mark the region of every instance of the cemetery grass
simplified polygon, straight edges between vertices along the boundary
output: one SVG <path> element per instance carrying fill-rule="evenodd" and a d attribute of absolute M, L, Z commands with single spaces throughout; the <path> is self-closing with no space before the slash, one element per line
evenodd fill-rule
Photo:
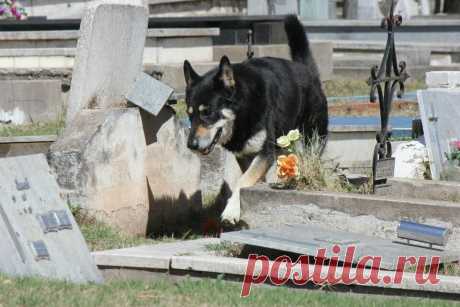
<path fill-rule="evenodd" d="M 0 275 L 0 306 L 44 306 L 48 307 L 57 306 L 169 306 L 173 307 L 192 306 L 351 306 L 453 306 L 459 303 L 437 300 L 399 297 L 368 296 L 317 291 L 295 290 L 287 288 L 261 287 L 253 287 L 250 298 L 244 299 L 240 298 L 241 285 L 239 283 L 208 279 L 194 280 L 187 278 L 175 281 L 167 278 L 145 282 L 137 281 L 116 281 L 108 282 L 102 285 L 75 285 L 68 283 L 42 280 L 35 278 L 11 279 Z"/>
<path fill-rule="evenodd" d="M 0 125 L 0 137 L 8 137 L 29 136 L 52 135 L 57 135 L 61 132 L 64 127 L 64 120 L 58 120 L 46 123 L 37 123 L 22 125 Z"/>

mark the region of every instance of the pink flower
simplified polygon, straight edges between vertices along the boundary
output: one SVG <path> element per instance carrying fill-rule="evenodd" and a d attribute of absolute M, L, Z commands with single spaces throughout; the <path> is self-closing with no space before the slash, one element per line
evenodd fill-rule
<path fill-rule="evenodd" d="M 456 142 L 452 142 L 451 145 L 453 148 L 459 151 L 460 151 L 460 141 L 454 141 Z"/>

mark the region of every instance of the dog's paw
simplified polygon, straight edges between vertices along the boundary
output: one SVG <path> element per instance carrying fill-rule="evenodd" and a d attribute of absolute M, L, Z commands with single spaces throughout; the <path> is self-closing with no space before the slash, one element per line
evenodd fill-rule
<path fill-rule="evenodd" d="M 240 216 L 241 212 L 240 207 L 240 202 L 239 197 L 231 197 L 228 202 L 226 208 L 222 214 L 221 217 L 222 222 L 227 222 L 233 225 L 236 225 L 240 220 Z"/>

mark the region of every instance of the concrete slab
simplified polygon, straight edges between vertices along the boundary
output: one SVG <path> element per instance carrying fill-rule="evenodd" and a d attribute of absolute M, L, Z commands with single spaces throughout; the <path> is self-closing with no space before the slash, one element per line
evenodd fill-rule
<path fill-rule="evenodd" d="M 22 124 L 42 122 L 55 121 L 62 115 L 63 108 L 63 104 L 61 92 L 61 82 L 57 80 L 9 80 L 5 81 L 0 81 L 0 93 L 3 93 L 0 97 L 0 122 L 6 122 L 10 120 L 12 124 Z M 19 116 L 14 113 L 19 113 Z"/>
<path fill-rule="evenodd" d="M 454 88 L 450 89 L 443 88 L 431 89 L 418 91 L 418 99 L 428 152 L 430 160 L 433 179 L 440 180 L 446 160 L 445 154 L 451 152 L 450 143 L 460 139 L 460 125 L 452 124 L 457 122 L 460 117 L 460 88 Z"/>
<path fill-rule="evenodd" d="M 38 276 L 80 283 L 91 282 L 102 282 L 101 278 L 82 235 L 70 211 L 60 197 L 60 192 L 55 180 L 52 176 L 44 154 L 20 157 L 0 159 L 0 233 L 2 237 L 0 252 L 0 271 L 6 274 L 14 276 Z"/>
<path fill-rule="evenodd" d="M 177 256 L 196 256 L 200 257 L 213 255 L 207 248 L 208 245 L 220 244 L 220 239 L 213 238 L 189 241 L 158 244 L 159 245 L 141 246 L 132 248 L 97 252 L 93 252 L 93 256 L 98 266 L 103 267 L 118 267 L 144 269 L 152 269 L 169 270 L 171 267 L 171 260 Z"/>
<path fill-rule="evenodd" d="M 108 108 L 126 106 L 125 96 L 131 88 L 137 76 L 142 69 L 143 54 L 147 32 L 148 12 L 144 5 L 128 4 L 123 4 L 101 3 L 97 2 L 87 10 L 82 20 L 80 30 L 81 36 L 78 42 L 77 53 L 68 105 L 67 122 L 71 122 L 81 110 L 86 109 Z"/>
<path fill-rule="evenodd" d="M 319 249 L 326 249 L 326 259 L 331 259 L 331 257 L 338 256 L 341 262 L 345 262 L 346 256 L 347 248 L 352 247 L 356 247 L 356 252 L 355 256 L 350 264 L 356 265 L 364 256 L 371 256 L 382 257 L 381 268 L 388 270 L 396 270 L 397 268 L 399 257 L 409 257 L 414 256 L 418 258 L 424 255 L 428 260 L 432 257 L 441 257 L 442 263 L 448 263 L 460 260 L 460 251 L 446 251 L 446 252 L 430 250 L 424 247 L 411 246 L 387 240 L 346 232 L 332 231 L 328 229 L 311 225 L 286 225 L 275 228 L 262 228 L 222 234 L 221 239 L 228 242 L 249 245 L 302 255 L 316 256 Z M 333 253 L 333 248 L 336 244 L 341 249 L 341 253 Z"/>
<path fill-rule="evenodd" d="M 385 196 L 405 198 L 429 199 L 437 201 L 447 201 L 460 203 L 460 184 L 455 182 L 436 181 L 426 180 L 417 180 L 394 178 L 390 178 L 387 185 L 381 189 L 377 189 L 376 193 L 381 196 Z"/>

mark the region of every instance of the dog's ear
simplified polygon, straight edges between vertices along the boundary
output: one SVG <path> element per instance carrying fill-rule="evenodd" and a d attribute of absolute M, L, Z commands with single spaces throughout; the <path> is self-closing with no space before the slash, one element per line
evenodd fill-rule
<path fill-rule="evenodd" d="M 184 71 L 184 75 L 187 87 L 193 86 L 191 85 L 201 77 L 195 72 L 195 71 L 189 61 L 185 60 L 184 63 L 183 69 Z"/>
<path fill-rule="evenodd" d="M 218 78 L 226 88 L 231 89 L 233 89 L 236 85 L 234 77 L 234 72 L 229 59 L 226 55 L 221 58 L 219 69 Z"/>

